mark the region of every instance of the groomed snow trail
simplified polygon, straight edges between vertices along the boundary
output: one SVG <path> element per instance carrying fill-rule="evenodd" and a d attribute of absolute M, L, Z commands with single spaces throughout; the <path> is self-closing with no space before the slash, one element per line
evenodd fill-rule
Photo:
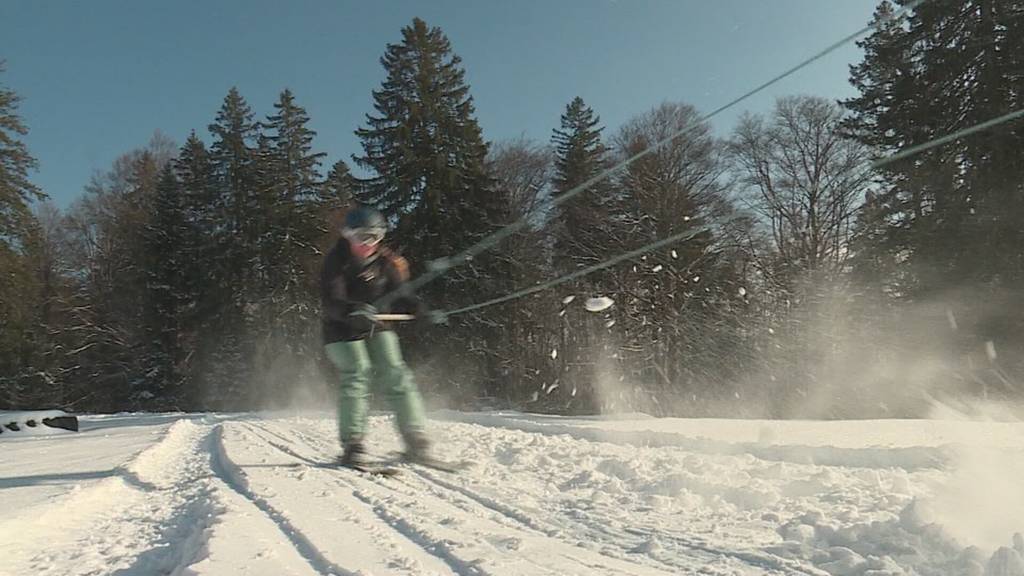
<path fill-rule="evenodd" d="M 327 415 L 135 415 L 83 418 L 81 433 L 0 439 L 0 574 L 147 574 L 454 575 L 641 574 L 896 576 L 906 574 L 937 575 L 1024 576 L 1024 539 L 1013 534 L 1024 529 L 1024 498 L 1014 497 L 1024 455 L 1024 424 L 929 422 L 790 423 L 712 420 L 576 419 L 526 415 L 444 413 L 429 426 L 440 457 L 470 464 L 457 475 L 404 464 L 402 475 L 386 479 L 338 469 L 331 464 L 338 451 L 334 421 Z M 388 417 L 371 418 L 370 451 L 386 459 L 401 447 Z M 987 482 L 971 484 L 981 470 Z"/>

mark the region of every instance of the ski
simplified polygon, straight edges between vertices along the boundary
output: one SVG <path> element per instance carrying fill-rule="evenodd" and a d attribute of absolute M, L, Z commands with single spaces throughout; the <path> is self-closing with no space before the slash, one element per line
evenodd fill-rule
<path fill-rule="evenodd" d="M 391 453 L 395 459 L 393 464 L 400 465 L 416 465 L 435 470 L 448 473 L 456 473 L 468 468 L 468 462 L 463 461 L 459 462 L 452 462 L 434 458 L 429 458 L 407 459 L 403 453 Z"/>
<path fill-rule="evenodd" d="M 462 471 L 467 467 L 467 463 L 463 462 L 452 462 L 434 459 L 429 459 L 425 460 L 419 460 L 409 461 L 408 464 L 422 466 L 426 468 L 448 473 L 456 473 Z"/>
<path fill-rule="evenodd" d="M 384 464 L 366 464 L 360 465 L 344 464 L 338 463 L 336 467 L 347 469 L 374 476 L 389 477 L 395 476 L 401 473 L 401 469 Z"/>

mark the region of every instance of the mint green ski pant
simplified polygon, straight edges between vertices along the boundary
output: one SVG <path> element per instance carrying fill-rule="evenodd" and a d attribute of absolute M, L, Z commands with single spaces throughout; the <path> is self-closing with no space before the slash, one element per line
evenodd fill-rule
<path fill-rule="evenodd" d="M 381 331 L 364 340 L 332 343 L 325 346 L 327 356 L 340 372 L 340 391 L 338 409 L 339 435 L 342 443 L 364 436 L 366 425 L 370 385 L 381 394 L 396 415 L 396 423 L 403 436 L 422 431 L 425 421 L 424 411 L 421 398 L 412 373 L 403 359 L 397 335 L 390 331 Z"/>

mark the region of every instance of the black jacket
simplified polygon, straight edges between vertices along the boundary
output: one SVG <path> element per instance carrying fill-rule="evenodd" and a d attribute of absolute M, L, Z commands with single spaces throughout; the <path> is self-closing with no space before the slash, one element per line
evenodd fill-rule
<path fill-rule="evenodd" d="M 367 337 L 375 330 L 387 329 L 387 324 L 380 324 L 370 329 L 354 324 L 349 316 L 359 304 L 370 304 L 397 289 L 408 280 L 408 265 L 402 257 L 382 246 L 371 259 L 364 261 L 352 255 L 349 242 L 342 237 L 329 252 L 324 261 L 321 279 L 322 330 L 324 343 L 359 340 Z M 422 305 L 412 296 L 403 296 L 395 299 L 388 309 L 380 312 L 417 313 Z"/>

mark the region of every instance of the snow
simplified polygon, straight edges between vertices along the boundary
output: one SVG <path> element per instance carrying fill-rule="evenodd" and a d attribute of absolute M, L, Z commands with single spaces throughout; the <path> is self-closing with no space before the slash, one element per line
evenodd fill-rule
<path fill-rule="evenodd" d="M 601 312 L 611 307 L 614 303 L 613 299 L 606 297 L 594 297 L 588 299 L 585 304 L 585 309 L 590 312 Z"/>
<path fill-rule="evenodd" d="M 985 344 L 986 355 L 989 360 L 993 362 L 997 360 L 998 356 L 996 350 L 995 345 L 993 341 L 989 340 Z"/>
<path fill-rule="evenodd" d="M 654 418 L 641 414 L 574 418 L 509 412 L 471 413 L 448 411 L 434 413 L 429 427 L 438 456 L 470 464 L 458 475 L 407 466 L 396 478 L 369 477 L 329 466 L 338 451 L 335 423 L 329 413 L 149 414 L 81 417 L 79 434 L 0 436 L 0 574 L 309 574 L 497 574 L 922 575 L 1023 576 L 1024 568 L 1024 497 L 1018 483 L 1024 475 L 1024 423 L 963 420 L 789 421 Z M 390 417 L 373 416 L 369 438 L 371 453 L 386 458 L 401 447 Z"/>

